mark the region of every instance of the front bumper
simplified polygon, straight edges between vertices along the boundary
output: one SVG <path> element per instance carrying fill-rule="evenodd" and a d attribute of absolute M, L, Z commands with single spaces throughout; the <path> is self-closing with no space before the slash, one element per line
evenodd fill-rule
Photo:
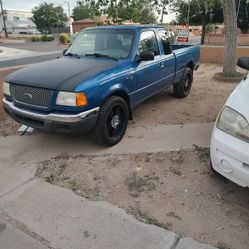
<path fill-rule="evenodd" d="M 5 98 L 3 100 L 3 105 L 5 110 L 13 119 L 19 123 L 38 129 L 43 130 L 47 132 L 57 131 L 58 132 L 66 132 L 71 133 L 83 131 L 90 131 L 95 125 L 98 117 L 99 107 L 94 108 L 87 111 L 75 114 L 60 114 L 54 113 L 44 114 L 35 112 L 20 108 L 14 105 L 13 102 L 9 101 Z"/>
<path fill-rule="evenodd" d="M 245 142 L 222 131 L 214 127 L 212 138 L 210 151 L 211 155 L 211 159 L 213 168 L 219 173 L 230 180 L 243 187 L 249 187 L 249 143 Z"/>

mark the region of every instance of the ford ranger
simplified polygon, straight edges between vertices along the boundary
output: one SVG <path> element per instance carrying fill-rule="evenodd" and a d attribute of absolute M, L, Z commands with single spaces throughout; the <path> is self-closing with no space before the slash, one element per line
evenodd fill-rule
<path fill-rule="evenodd" d="M 171 45 L 168 39 L 166 30 L 160 26 L 124 26 L 120 26 L 108 26 L 87 28 L 81 31 L 74 40 L 70 47 L 64 51 L 62 57 L 30 66 L 15 72 L 7 76 L 3 84 L 4 97 L 3 101 L 4 109 L 13 119 L 22 124 L 49 132 L 53 131 L 60 132 L 72 132 L 79 131 L 90 132 L 95 142 L 109 146 L 116 144 L 121 140 L 127 128 L 128 120 L 132 118 L 132 109 L 146 99 L 168 87 L 173 86 L 173 92 L 176 97 L 183 98 L 189 94 L 193 80 L 193 72 L 199 67 L 200 46 L 180 45 Z"/>

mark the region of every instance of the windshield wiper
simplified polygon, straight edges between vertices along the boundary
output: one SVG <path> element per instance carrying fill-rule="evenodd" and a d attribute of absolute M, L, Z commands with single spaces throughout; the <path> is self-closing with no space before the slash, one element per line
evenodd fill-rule
<path fill-rule="evenodd" d="M 104 54 L 98 53 L 94 53 L 90 54 L 85 54 L 85 56 L 89 56 L 102 57 L 108 58 L 113 60 L 118 61 L 118 59 L 114 57 Z"/>
<path fill-rule="evenodd" d="M 78 54 L 69 52 L 65 54 L 65 56 L 69 56 L 73 57 L 80 58 L 80 56 Z"/>

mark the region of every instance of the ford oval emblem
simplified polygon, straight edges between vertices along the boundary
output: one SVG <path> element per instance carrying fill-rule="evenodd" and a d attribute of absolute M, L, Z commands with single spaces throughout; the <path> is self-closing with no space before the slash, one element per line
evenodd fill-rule
<path fill-rule="evenodd" d="M 32 99 L 32 94 L 28 93 L 24 93 L 23 97 L 24 96 L 27 98 Z"/>

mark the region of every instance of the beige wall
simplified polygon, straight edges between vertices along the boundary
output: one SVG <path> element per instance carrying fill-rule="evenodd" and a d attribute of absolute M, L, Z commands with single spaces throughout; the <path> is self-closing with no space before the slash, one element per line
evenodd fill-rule
<path fill-rule="evenodd" d="M 203 62 L 221 64 L 223 64 L 224 54 L 224 47 L 222 46 L 207 46 L 203 45 L 205 46 L 201 46 L 201 56 L 200 61 Z M 249 47 L 237 47 L 237 58 L 244 56 L 248 56 L 249 58 Z"/>

